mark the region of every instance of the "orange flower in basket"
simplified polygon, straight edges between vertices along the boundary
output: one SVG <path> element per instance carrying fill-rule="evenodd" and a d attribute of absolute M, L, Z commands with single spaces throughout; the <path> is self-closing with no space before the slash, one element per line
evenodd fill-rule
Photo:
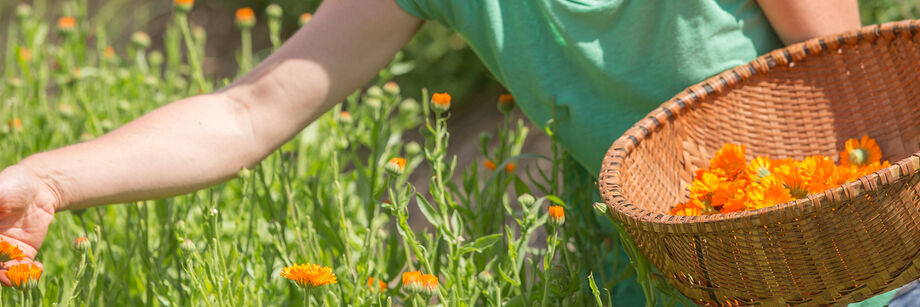
<path fill-rule="evenodd" d="M 745 164 L 745 149 L 743 145 L 725 144 L 710 161 L 710 168 L 697 170 L 689 189 L 690 200 L 685 203 L 679 203 L 668 212 L 673 215 L 695 215 L 736 212 L 764 208 L 806 197 L 810 194 L 822 192 L 871 173 L 891 165 L 886 161 L 880 161 L 881 152 L 874 140 L 864 137 L 860 140 L 849 140 L 846 144 L 847 150 L 841 153 L 841 165 L 835 165 L 831 158 L 826 156 L 810 156 L 799 162 L 790 158 L 774 160 L 764 157 L 756 157 L 749 164 Z"/>
<path fill-rule="evenodd" d="M 759 181 L 761 178 L 771 174 L 772 164 L 771 159 L 764 157 L 756 157 L 749 165 L 745 167 L 745 173 L 749 180 L 754 181 Z"/>
<path fill-rule="evenodd" d="M 840 166 L 854 166 L 858 167 L 867 166 L 875 162 L 879 162 L 881 160 L 882 154 L 881 150 L 875 140 L 865 135 L 859 140 L 853 139 L 848 140 L 845 144 L 845 150 L 840 153 Z"/>
<path fill-rule="evenodd" d="M 746 164 L 745 155 L 745 145 L 726 144 L 720 150 L 716 152 L 714 157 L 710 161 L 710 169 L 715 170 L 721 170 L 727 177 L 734 177 L 740 171 L 744 169 Z"/>
<path fill-rule="evenodd" d="M 800 166 L 804 174 L 808 174 L 810 179 L 805 186 L 808 194 L 819 193 L 831 188 L 834 186 L 832 179 L 838 168 L 828 156 L 811 156 L 802 161 Z"/>
<path fill-rule="evenodd" d="M 802 198 L 808 195 L 807 184 L 811 179 L 811 174 L 808 173 L 797 164 L 783 164 L 778 166 L 773 170 L 776 177 L 789 191 L 792 196 L 796 198 Z"/>
<path fill-rule="evenodd" d="M 675 215 L 690 216 L 694 216 L 701 215 L 702 211 L 701 209 L 703 205 L 699 203 L 699 201 L 692 198 L 689 202 L 685 203 L 679 203 L 673 208 L 671 210 L 668 214 Z"/>
<path fill-rule="evenodd" d="M 788 189 L 774 176 L 765 176 L 758 184 L 754 184 L 748 193 L 751 203 L 751 209 L 758 209 L 772 206 L 794 200 Z"/>

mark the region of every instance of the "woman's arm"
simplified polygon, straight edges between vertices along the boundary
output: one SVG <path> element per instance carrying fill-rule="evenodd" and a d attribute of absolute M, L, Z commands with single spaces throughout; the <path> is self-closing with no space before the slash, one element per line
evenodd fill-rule
<path fill-rule="evenodd" d="M 853 0 L 758 0 L 759 5 L 777 34 L 784 43 L 788 45 L 816 37 L 859 28 L 861 24 L 857 1 Z"/>
<path fill-rule="evenodd" d="M 33 155 L 0 173 L 0 238 L 21 247 L 27 259 L 0 264 L 0 283 L 10 285 L 4 273 L 10 264 L 35 258 L 56 211 L 88 207 L 103 204 L 165 197 L 193 191 L 230 178 L 242 168 L 254 165 L 350 93 L 370 80 L 415 33 L 422 21 L 407 14 L 392 0 L 331 0 L 324 2 L 310 22 L 276 52 L 252 71 L 226 88 L 214 93 L 181 100 L 159 108 L 95 140 Z"/>
<path fill-rule="evenodd" d="M 167 197 L 196 190 L 230 178 L 242 168 L 254 165 L 338 102 L 371 79 L 415 33 L 421 21 L 407 14 L 392 0 L 337 0 L 324 2 L 308 25 L 299 31 L 281 48 L 253 70 L 226 88 L 215 93 L 187 98 L 157 109 L 96 140 L 34 155 L 20 163 L 31 169 L 54 189 L 59 198 L 57 210 L 80 208 L 102 204 Z"/>

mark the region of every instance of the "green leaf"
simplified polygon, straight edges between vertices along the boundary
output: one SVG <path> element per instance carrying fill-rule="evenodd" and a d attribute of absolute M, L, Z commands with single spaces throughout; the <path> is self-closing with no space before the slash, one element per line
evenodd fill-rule
<path fill-rule="evenodd" d="M 551 201 L 559 205 L 559 206 L 566 207 L 566 205 L 561 199 L 556 196 L 552 195 L 548 195 L 544 197 L 546 198 L 546 199 Z"/>
<path fill-rule="evenodd" d="M 490 247 L 500 240 L 503 234 L 494 234 L 478 238 L 473 242 L 464 246 L 459 250 L 461 255 L 471 252 L 481 252 L 486 249 Z"/>
<path fill-rule="evenodd" d="M 441 222 L 437 217 L 439 216 L 437 212 L 431 205 L 426 198 L 419 193 L 416 193 L 416 202 L 420 210 L 426 219 L 431 224 L 436 227 L 441 227 Z"/>

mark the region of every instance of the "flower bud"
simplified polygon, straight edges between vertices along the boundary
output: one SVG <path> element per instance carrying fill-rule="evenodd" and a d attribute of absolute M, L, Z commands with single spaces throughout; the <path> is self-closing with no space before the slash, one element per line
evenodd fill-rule
<path fill-rule="evenodd" d="M 606 216 L 607 211 L 607 207 L 606 204 L 602 203 L 596 202 L 593 206 L 595 213 L 600 216 Z"/>
<path fill-rule="evenodd" d="M 565 220 L 564 209 L 560 206 L 550 206 L 549 211 L 550 223 L 555 226 L 560 226 L 564 224 Z"/>
<path fill-rule="evenodd" d="M 381 97 L 385 94 L 383 94 L 383 90 L 379 87 L 375 85 L 376 86 L 371 86 L 371 87 L 367 89 L 367 92 L 368 96 L 373 97 Z"/>
<path fill-rule="evenodd" d="M 535 201 L 535 198 L 531 195 L 526 193 L 521 195 L 518 198 L 518 203 L 523 207 L 528 207 L 532 205 Z"/>
<path fill-rule="evenodd" d="M 514 109 L 514 101 L 513 97 L 509 94 L 503 94 L 499 96 L 498 101 L 498 107 L 500 111 L 504 112 L 508 112 Z"/>
<path fill-rule="evenodd" d="M 192 9 L 194 5 L 194 0 L 174 0 L 174 7 L 178 13 L 187 13 L 192 10 Z"/>
<path fill-rule="evenodd" d="M 377 110 L 381 108 L 383 102 L 378 98 L 374 97 L 372 97 L 365 100 L 365 104 L 366 104 L 370 107 L 375 110 Z"/>
<path fill-rule="evenodd" d="M 397 83 L 393 81 L 388 81 L 390 82 L 385 83 L 383 87 L 383 90 L 387 93 L 391 95 L 395 95 L 399 93 L 400 92 L 400 88 L 398 84 Z"/>
<path fill-rule="evenodd" d="M 339 120 L 342 124 L 349 125 L 353 123 L 353 118 L 349 111 L 341 111 L 339 114 Z"/>
<path fill-rule="evenodd" d="M 488 284 L 488 283 L 492 282 L 493 278 L 492 274 L 490 272 L 486 271 L 482 271 L 477 275 L 477 279 L 482 283 Z"/>
<path fill-rule="evenodd" d="M 428 296 L 436 296 L 439 291 L 439 280 L 437 276 L 430 274 L 423 274 L 422 279 L 423 293 Z"/>
<path fill-rule="evenodd" d="M 148 59 L 151 66 L 157 67 L 163 64 L 164 60 L 164 55 L 159 51 L 153 50 L 155 51 L 150 52 Z"/>
<path fill-rule="evenodd" d="M 33 10 L 31 6 L 27 4 L 19 4 L 16 8 L 15 10 L 16 16 L 20 21 L 20 22 L 32 16 L 33 12 Z"/>
<path fill-rule="evenodd" d="M 65 16 L 60 18 L 59 19 L 57 25 L 57 30 L 60 35 L 64 36 L 68 36 L 73 33 L 76 29 L 76 18 L 69 16 Z"/>
<path fill-rule="evenodd" d="M 451 96 L 447 93 L 434 93 L 431 99 L 431 105 L 433 110 L 438 114 L 443 113 L 449 110 L 451 103 Z"/>
<path fill-rule="evenodd" d="M 266 7 L 266 14 L 268 17 L 277 19 L 282 17 L 283 13 L 283 11 L 282 7 L 276 4 L 272 4 Z"/>
<path fill-rule="evenodd" d="M 180 248 L 183 252 L 188 253 L 193 253 L 197 251 L 197 247 L 194 241 L 191 240 L 187 238 L 180 244 Z"/>
<path fill-rule="evenodd" d="M 149 35 L 146 33 L 141 31 L 137 31 L 132 34 L 131 39 L 133 44 L 137 47 L 142 49 L 146 49 L 150 47 L 151 43 L 151 39 Z"/>
<path fill-rule="evenodd" d="M 385 170 L 391 175 L 395 176 L 399 176 L 403 174 L 406 162 L 405 158 L 393 158 L 388 161 L 385 166 Z"/>
<path fill-rule="evenodd" d="M 89 239 L 85 236 L 80 236 L 75 239 L 73 244 L 73 248 L 79 252 L 84 252 L 88 250 L 90 246 L 90 244 Z"/>
<path fill-rule="evenodd" d="M 417 101 L 413 99 L 410 98 L 405 100 L 400 103 L 398 108 L 399 108 L 400 113 L 410 114 L 414 114 L 419 111 L 419 106 Z"/>
<path fill-rule="evenodd" d="M 413 141 L 406 144 L 405 149 L 407 156 L 414 156 L 421 152 L 421 146 L 416 142 Z"/>
<path fill-rule="evenodd" d="M 298 22 L 301 27 L 308 23 L 312 18 L 312 14 L 310 13 L 304 13 L 300 15 L 299 18 Z"/>
<path fill-rule="evenodd" d="M 243 29 L 250 29 L 255 25 L 256 21 L 254 12 L 250 7 L 245 7 L 237 10 L 235 16 L 235 22 L 238 28 Z"/>

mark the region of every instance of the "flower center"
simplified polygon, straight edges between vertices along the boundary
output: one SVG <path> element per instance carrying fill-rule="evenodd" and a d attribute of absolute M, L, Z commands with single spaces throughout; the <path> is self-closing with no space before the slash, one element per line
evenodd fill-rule
<path fill-rule="evenodd" d="M 769 170 L 767 168 L 763 167 L 757 169 L 757 173 L 760 178 L 767 176 L 771 174 Z"/>
<path fill-rule="evenodd" d="M 868 162 L 868 158 L 869 154 L 868 154 L 867 150 L 860 148 L 849 151 L 849 160 L 851 164 L 860 166 Z"/>

